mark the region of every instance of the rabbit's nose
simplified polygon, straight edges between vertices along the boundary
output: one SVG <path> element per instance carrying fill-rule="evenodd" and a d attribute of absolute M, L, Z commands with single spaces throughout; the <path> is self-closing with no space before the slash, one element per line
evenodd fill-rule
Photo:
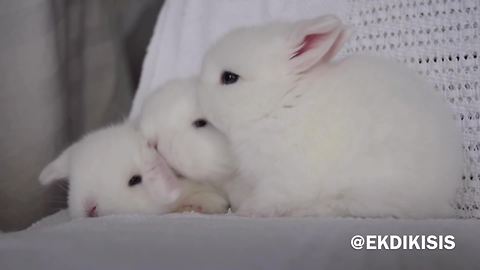
<path fill-rule="evenodd" d="M 147 142 L 148 147 L 154 149 L 156 151 L 158 151 L 158 145 L 156 141 L 150 140 Z"/>
<path fill-rule="evenodd" d="M 88 207 L 86 213 L 87 217 L 98 217 L 97 206 L 95 206 L 97 205 L 93 206 L 89 208 Z"/>

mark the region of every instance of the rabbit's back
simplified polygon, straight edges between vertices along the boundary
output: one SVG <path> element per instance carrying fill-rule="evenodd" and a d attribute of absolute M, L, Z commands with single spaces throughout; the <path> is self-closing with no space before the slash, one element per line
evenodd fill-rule
<path fill-rule="evenodd" d="M 387 205 L 407 211 L 416 204 L 423 204 L 413 216 L 427 214 L 437 207 L 439 215 L 450 215 L 451 209 L 448 204 L 452 201 L 459 184 L 463 166 L 460 131 L 453 121 L 453 116 L 439 95 L 415 74 L 398 64 L 371 57 L 362 56 L 350 58 L 316 70 L 303 79 L 285 102 L 279 113 L 288 125 L 284 129 L 294 141 L 311 170 L 304 176 L 315 175 L 311 179 L 311 186 L 317 181 L 317 187 L 325 197 L 337 197 L 341 195 L 347 199 L 339 204 L 355 215 L 371 216 L 369 203 L 379 206 L 378 215 L 382 215 L 381 204 L 386 204 L 385 213 L 391 213 Z"/>

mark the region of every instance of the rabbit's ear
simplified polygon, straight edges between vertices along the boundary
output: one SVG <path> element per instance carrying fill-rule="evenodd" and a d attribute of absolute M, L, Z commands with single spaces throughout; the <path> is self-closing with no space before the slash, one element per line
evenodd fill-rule
<path fill-rule="evenodd" d="M 344 25 L 342 23 L 336 16 L 330 15 L 323 16 L 313 19 L 300 22 L 295 26 L 289 40 L 291 43 L 291 53 L 290 60 L 296 73 L 306 72 L 315 65 L 322 62 L 328 62 L 338 53 L 351 34 L 350 29 Z"/>
<path fill-rule="evenodd" d="M 69 161 L 72 150 L 72 146 L 63 151 L 59 157 L 58 157 L 44 168 L 41 173 L 39 177 L 39 182 L 43 185 L 47 185 L 59 180 L 66 179 L 69 174 Z"/>

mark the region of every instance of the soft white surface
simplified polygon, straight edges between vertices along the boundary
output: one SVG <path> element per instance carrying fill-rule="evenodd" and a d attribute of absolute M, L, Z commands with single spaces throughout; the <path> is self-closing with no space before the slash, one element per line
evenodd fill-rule
<path fill-rule="evenodd" d="M 27 230 L 34 230 L 59 224 L 64 223 L 71 221 L 71 218 L 67 210 L 61 210 L 56 213 L 46 217 L 36 222 L 30 226 Z"/>
<path fill-rule="evenodd" d="M 163 216 L 111 216 L 89 219 L 83 219 L 52 225 L 52 220 L 65 221 L 60 213 L 40 223 L 50 223 L 47 227 L 39 224 L 28 230 L 0 236 L 0 265 L 2 270 L 19 269 L 117 269 L 275 269 L 477 269 L 480 262 L 479 250 L 480 220 L 427 220 L 423 221 L 382 219 L 339 219 L 335 218 L 321 219 L 310 218 L 298 219 L 283 218 L 271 219 L 254 219 L 231 216 L 209 216 L 194 214 L 175 214 Z M 358 234 L 453 234 L 456 244 L 455 250 L 379 251 L 354 250 L 350 246 L 350 238 Z"/>

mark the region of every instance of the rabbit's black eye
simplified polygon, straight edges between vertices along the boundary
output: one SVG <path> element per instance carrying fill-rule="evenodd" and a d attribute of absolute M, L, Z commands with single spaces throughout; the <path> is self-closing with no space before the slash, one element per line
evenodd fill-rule
<path fill-rule="evenodd" d="M 238 81 L 239 77 L 239 75 L 231 72 L 229 71 L 224 71 L 221 76 L 221 83 L 226 85 L 236 83 Z"/>
<path fill-rule="evenodd" d="M 129 186 L 131 187 L 136 185 L 142 183 L 142 177 L 139 175 L 135 175 L 131 177 L 128 183 Z"/>
<path fill-rule="evenodd" d="M 198 119 L 193 122 L 193 126 L 196 128 L 200 128 L 204 127 L 209 123 L 204 119 Z"/>

